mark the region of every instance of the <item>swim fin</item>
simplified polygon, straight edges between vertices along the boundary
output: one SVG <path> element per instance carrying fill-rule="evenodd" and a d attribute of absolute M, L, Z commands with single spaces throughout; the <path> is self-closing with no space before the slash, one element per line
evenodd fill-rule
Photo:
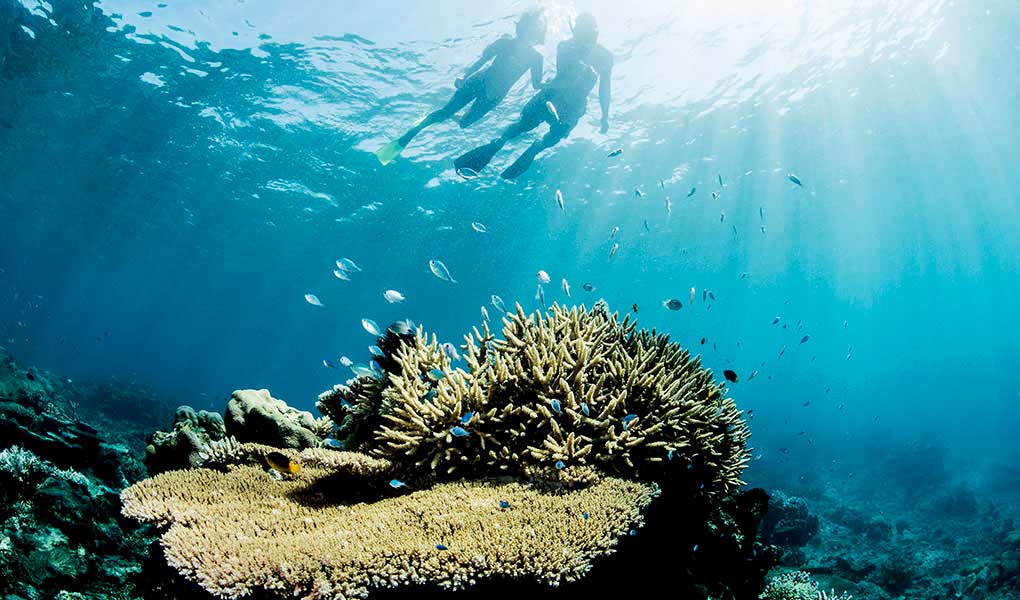
<path fill-rule="evenodd" d="M 481 146 L 469 151 L 457 158 L 454 162 L 455 170 L 458 174 L 467 173 L 477 174 L 487 166 L 497 152 L 502 148 L 503 144 L 497 140 L 485 145 Z"/>
<path fill-rule="evenodd" d="M 404 145 L 400 144 L 399 139 L 395 139 L 384 146 L 375 152 L 376 156 L 381 164 L 384 166 L 388 164 L 397 158 L 405 147 Z"/>
<path fill-rule="evenodd" d="M 503 179 L 512 180 L 517 178 L 529 169 L 538 153 L 531 148 L 524 152 L 508 167 L 500 174 Z"/>

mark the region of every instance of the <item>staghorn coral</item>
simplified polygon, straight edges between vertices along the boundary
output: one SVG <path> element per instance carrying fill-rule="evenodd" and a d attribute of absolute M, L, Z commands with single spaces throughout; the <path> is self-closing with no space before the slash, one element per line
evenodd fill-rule
<path fill-rule="evenodd" d="M 820 591 L 817 584 L 808 573 L 801 571 L 788 571 L 772 578 L 768 581 L 760 598 L 764 600 L 819 600 L 819 595 L 825 593 Z"/>
<path fill-rule="evenodd" d="M 641 522 L 640 512 L 658 492 L 656 486 L 607 477 L 584 490 L 565 492 L 514 482 L 481 481 L 448 483 L 399 496 L 382 498 L 370 503 L 337 503 L 337 465 L 323 469 L 317 461 L 365 465 L 351 454 L 311 448 L 301 454 L 306 466 L 293 480 L 275 481 L 261 468 L 242 464 L 225 473 L 206 469 L 167 472 L 130 487 L 122 493 L 124 515 L 169 526 L 162 541 L 169 564 L 217 596 L 239 598 L 264 590 L 291 597 L 334 598 L 366 596 L 370 589 L 429 583 L 456 590 L 484 579 L 506 577 L 537 580 L 552 585 L 581 578 L 590 568 L 592 558 L 612 552 L 616 539 Z"/>
<path fill-rule="evenodd" d="M 556 481 L 565 480 L 568 467 L 597 467 L 601 472 L 648 479 L 664 475 L 672 463 L 694 471 L 709 492 L 730 491 L 742 484 L 739 477 L 748 460 L 748 429 L 733 401 L 723 397 L 723 390 L 689 353 L 663 335 L 636 330 L 634 323 L 602 310 L 553 306 L 548 314 L 525 314 L 521 308 L 504 318 L 503 339 L 496 339 L 485 324 L 466 338 L 466 360 L 470 370 L 453 369 L 434 336 L 428 339 L 421 329 L 397 347 L 385 382 L 363 377 L 334 392 L 332 403 L 346 395 L 348 408 L 341 431 L 352 432 L 348 446 L 390 460 L 412 471 L 464 476 L 528 473 Z M 330 404 L 328 391 L 319 405 Z"/>
<path fill-rule="evenodd" d="M 841 594 L 837 596 L 835 591 L 831 589 L 829 593 L 827 593 L 824 590 L 820 590 L 818 594 L 817 600 L 853 600 L 853 597 L 846 592 L 845 591 Z"/>

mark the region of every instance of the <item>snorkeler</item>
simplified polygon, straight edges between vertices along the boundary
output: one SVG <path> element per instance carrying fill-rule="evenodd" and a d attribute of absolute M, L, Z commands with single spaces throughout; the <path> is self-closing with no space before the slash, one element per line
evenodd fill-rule
<path fill-rule="evenodd" d="M 542 89 L 525 106 L 518 121 L 507 128 L 499 138 L 464 154 L 455 160 L 455 170 L 462 176 L 470 177 L 482 170 L 508 141 L 534 129 L 545 121 L 550 125 L 548 132 L 534 143 L 511 165 L 500 175 L 506 179 L 514 179 L 525 172 L 539 153 L 566 138 L 586 111 L 588 95 L 598 81 L 601 110 L 601 133 L 608 131 L 613 57 L 607 49 L 597 43 L 598 31 L 596 20 L 592 15 L 585 13 L 578 16 L 573 27 L 573 37 L 560 43 L 557 49 L 556 77 L 551 81 L 542 85 Z"/>
<path fill-rule="evenodd" d="M 472 106 L 459 120 L 460 127 L 465 128 L 476 122 L 499 104 L 519 78 L 530 70 L 532 84 L 537 90 L 541 84 L 543 69 L 543 56 L 533 47 L 545 42 L 546 21 L 541 11 L 531 11 L 523 14 L 516 24 L 516 37 L 504 35 L 485 48 L 480 58 L 465 71 L 464 75 L 455 81 L 456 91 L 446 105 L 425 117 L 401 137 L 392 141 L 375 153 L 383 166 L 395 159 L 417 134 L 427 127 L 450 118 L 467 104 L 473 102 Z M 480 71 L 487 63 L 492 63 L 486 68 Z"/>

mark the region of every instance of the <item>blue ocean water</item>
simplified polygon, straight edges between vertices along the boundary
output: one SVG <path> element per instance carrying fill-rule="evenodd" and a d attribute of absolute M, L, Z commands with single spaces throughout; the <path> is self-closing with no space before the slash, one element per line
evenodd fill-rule
<path fill-rule="evenodd" d="M 295 406 L 311 409 L 317 394 L 348 376 L 321 361 L 367 361 L 372 338 L 359 323 L 410 318 L 456 344 L 479 320 L 493 293 L 535 311 L 536 271 L 549 272 L 548 301 L 591 304 L 599 298 L 683 343 L 717 373 L 733 368 L 741 378 L 729 390 L 742 408 L 754 410 L 752 482 L 823 470 L 836 479 L 917 440 L 935 440 L 960 478 L 990 483 L 1005 465 L 1018 470 L 1020 404 L 1020 235 L 1017 163 L 1020 12 L 1012 2 L 909 1 L 648 3 L 541 1 L 550 25 L 543 51 L 547 78 L 553 73 L 555 50 L 577 12 L 590 11 L 600 20 L 600 41 L 615 54 L 611 129 L 600 135 L 595 97 L 577 130 L 512 184 L 497 175 L 531 138 L 515 143 L 478 179 L 464 182 L 451 170 L 453 157 L 496 136 L 532 94 L 522 81 L 495 112 L 467 131 L 447 122 L 427 129 L 395 163 L 382 167 L 371 153 L 450 97 L 455 77 L 530 4 L 516 2 L 348 3 L 65 1 L 0 0 L 0 342 L 21 360 L 73 379 L 138 382 L 176 403 L 217 410 L 233 388 L 266 388 Z M 331 273 L 339 257 L 353 258 L 363 269 L 345 283 Z M 458 283 L 439 281 L 427 268 L 430 259 L 443 260 Z M 407 300 L 391 305 L 382 296 L 397 289 Z M 684 302 L 679 312 L 662 307 L 670 297 Z M 321 298 L 322 308 L 304 302 L 306 292 Z"/>

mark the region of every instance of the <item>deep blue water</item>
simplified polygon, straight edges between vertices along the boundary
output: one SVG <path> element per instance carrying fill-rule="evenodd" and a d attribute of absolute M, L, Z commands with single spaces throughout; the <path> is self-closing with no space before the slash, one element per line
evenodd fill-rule
<path fill-rule="evenodd" d="M 603 297 L 620 312 L 637 303 L 639 325 L 668 332 L 718 373 L 730 367 L 743 377 L 730 391 L 740 406 L 754 410 L 753 439 L 763 465 L 794 464 L 809 470 L 836 463 L 835 476 L 845 475 L 853 464 L 932 436 L 965 477 L 981 480 L 1003 463 L 1017 462 L 1020 419 L 1020 213 L 1019 8 L 1011 2 L 828 2 L 785 0 L 761 8 L 737 0 L 675 9 L 671 3 L 543 2 L 551 21 L 544 51 L 548 78 L 571 16 L 588 9 L 600 19 L 601 40 L 616 56 L 611 130 L 599 135 L 596 98 L 570 139 L 545 154 L 514 184 L 496 176 L 526 142 L 513 144 L 480 179 L 464 182 L 452 172 L 452 157 L 498 134 L 532 92 L 521 83 L 494 114 L 467 131 L 448 123 L 429 128 L 394 164 L 381 168 L 372 152 L 450 96 L 454 77 L 529 4 L 447 1 L 434 8 L 402 1 L 376 5 L 318 2 L 151 3 L 0 0 L 0 342 L 21 360 L 75 379 L 135 381 L 180 404 L 219 409 L 233 388 L 266 387 L 295 406 L 311 409 L 317 394 L 347 376 L 321 365 L 342 355 L 366 362 L 371 338 L 359 325 L 363 317 L 385 324 L 406 316 L 458 344 L 494 293 L 533 311 L 537 270 L 551 274 L 548 301 L 587 303 Z M 364 269 L 347 283 L 333 277 L 334 259 L 350 256 Z M 459 283 L 442 282 L 427 271 L 430 258 L 444 260 Z M 612 227 L 619 226 L 620 253 L 608 260 Z M 393 288 L 407 296 L 404 303 L 388 304 L 381 292 Z M 668 297 L 684 301 L 677 313 L 661 306 Z M 325 307 L 307 305 L 305 293 L 316 293 Z M 558 288 L 563 277 L 573 286 L 569 299 Z M 700 299 L 703 288 L 716 294 L 711 306 Z M 558 188 L 566 198 L 563 212 L 553 200 Z M 472 221 L 486 224 L 489 234 L 473 232 Z"/>

